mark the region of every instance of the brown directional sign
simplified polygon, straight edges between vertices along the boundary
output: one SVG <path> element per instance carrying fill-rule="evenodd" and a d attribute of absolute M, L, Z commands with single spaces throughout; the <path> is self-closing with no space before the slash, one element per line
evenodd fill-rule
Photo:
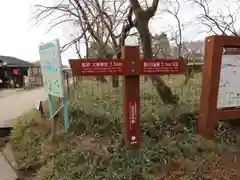
<path fill-rule="evenodd" d="M 117 75 L 123 74 L 123 62 L 120 60 L 109 60 L 99 59 L 89 60 L 91 59 L 85 60 L 86 59 L 77 62 L 79 66 L 78 75 L 85 76 L 102 75 L 106 75 L 119 74 Z"/>
<path fill-rule="evenodd" d="M 123 60 L 115 60 L 93 59 L 82 59 L 81 61 L 72 59 L 70 61 L 73 67 L 71 67 L 75 70 L 73 73 L 74 75 L 83 76 L 105 75 L 128 75 L 129 73 L 125 68 L 126 66 Z M 182 60 L 176 59 L 159 59 L 149 60 L 145 59 L 139 61 L 139 66 L 140 66 L 139 70 L 134 73 L 141 75 L 154 74 L 180 74 L 183 72 L 184 64 Z M 79 67 L 78 69 L 75 67 Z"/>
<path fill-rule="evenodd" d="M 140 146 L 140 86 L 139 75 L 156 74 L 178 74 L 183 73 L 184 67 L 184 63 L 182 60 L 174 59 L 146 59 L 140 60 L 139 55 L 139 46 L 126 46 L 123 48 L 122 59 L 117 60 L 101 59 L 70 59 L 69 63 L 71 67 L 73 76 L 86 76 L 109 75 L 123 75 L 123 103 L 124 125 L 124 132 L 125 142 L 127 146 L 131 149 L 138 149 Z"/>

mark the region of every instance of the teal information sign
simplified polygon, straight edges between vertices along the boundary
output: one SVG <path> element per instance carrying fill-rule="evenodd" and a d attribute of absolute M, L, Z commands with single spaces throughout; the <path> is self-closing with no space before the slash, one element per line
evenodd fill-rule
<path fill-rule="evenodd" d="M 61 58 L 60 53 L 60 49 L 59 40 L 57 39 L 45 44 L 40 45 L 39 49 L 41 65 L 42 72 L 44 84 L 45 91 L 47 94 L 59 97 L 63 97 L 64 95 L 64 84 L 62 66 Z"/>
<path fill-rule="evenodd" d="M 60 50 L 60 44 L 58 39 L 57 39 L 50 42 L 43 44 L 39 45 L 39 50 L 41 66 L 42 73 L 45 91 L 48 97 L 48 100 L 50 112 L 50 120 L 52 120 L 54 116 L 55 116 L 57 111 L 55 112 L 52 96 L 56 96 L 60 98 L 62 103 L 62 105 L 59 110 L 63 107 L 64 117 L 64 121 L 65 131 L 67 132 L 69 125 L 68 110 L 68 106 L 67 97 L 64 96 L 64 86 L 65 88 L 64 79 L 61 59 Z"/>

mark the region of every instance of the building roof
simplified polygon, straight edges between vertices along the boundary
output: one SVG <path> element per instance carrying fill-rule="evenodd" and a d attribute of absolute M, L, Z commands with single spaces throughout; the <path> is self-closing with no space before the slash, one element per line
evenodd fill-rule
<path fill-rule="evenodd" d="M 6 65 L 6 66 L 10 66 L 17 67 L 15 66 L 22 67 L 28 67 L 33 66 L 33 64 L 29 62 L 13 57 L 9 56 L 0 56 L 0 64 L 3 63 L 7 64 Z"/>
<path fill-rule="evenodd" d="M 33 67 L 40 67 L 41 65 L 40 64 L 40 60 L 33 62 Z M 69 66 L 65 65 L 62 64 L 62 66 L 63 70 L 67 71 L 71 68 Z"/>

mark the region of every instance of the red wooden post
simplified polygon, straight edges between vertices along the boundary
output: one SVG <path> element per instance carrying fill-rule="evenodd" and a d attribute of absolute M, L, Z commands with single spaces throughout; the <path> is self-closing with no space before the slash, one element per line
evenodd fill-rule
<path fill-rule="evenodd" d="M 184 63 L 182 60 L 174 59 L 149 60 L 149 59 L 140 60 L 139 55 L 139 46 L 126 46 L 121 50 L 123 51 L 122 56 L 123 54 L 122 60 L 89 59 L 82 60 L 78 60 L 70 59 L 69 63 L 71 67 L 73 76 L 84 76 L 107 75 L 124 75 L 123 84 L 123 104 L 124 126 L 124 135 L 125 143 L 129 149 L 137 150 L 140 146 L 140 83 L 139 79 L 141 74 L 180 74 L 184 72 Z"/>
<path fill-rule="evenodd" d="M 138 149 L 140 146 L 140 94 L 139 67 L 140 62 L 139 61 L 139 47 L 137 46 L 127 46 L 123 48 L 123 50 L 124 72 L 126 75 L 123 80 L 123 103 L 124 125 L 124 134 L 125 142 L 130 149 Z"/>

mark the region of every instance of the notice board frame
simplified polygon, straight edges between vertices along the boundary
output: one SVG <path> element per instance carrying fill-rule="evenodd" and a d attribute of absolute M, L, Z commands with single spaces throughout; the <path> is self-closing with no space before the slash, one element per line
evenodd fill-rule
<path fill-rule="evenodd" d="M 204 64 L 202 80 L 202 86 L 200 100 L 200 107 L 199 116 L 197 122 L 197 133 L 204 136 L 208 138 L 213 138 L 213 134 L 218 120 L 228 120 L 233 119 L 240 118 L 240 108 L 227 108 L 217 109 L 218 94 L 222 60 L 223 48 L 225 46 L 240 47 L 240 37 L 232 36 L 225 36 L 213 35 L 215 36 L 210 36 L 205 39 L 204 58 Z"/>

